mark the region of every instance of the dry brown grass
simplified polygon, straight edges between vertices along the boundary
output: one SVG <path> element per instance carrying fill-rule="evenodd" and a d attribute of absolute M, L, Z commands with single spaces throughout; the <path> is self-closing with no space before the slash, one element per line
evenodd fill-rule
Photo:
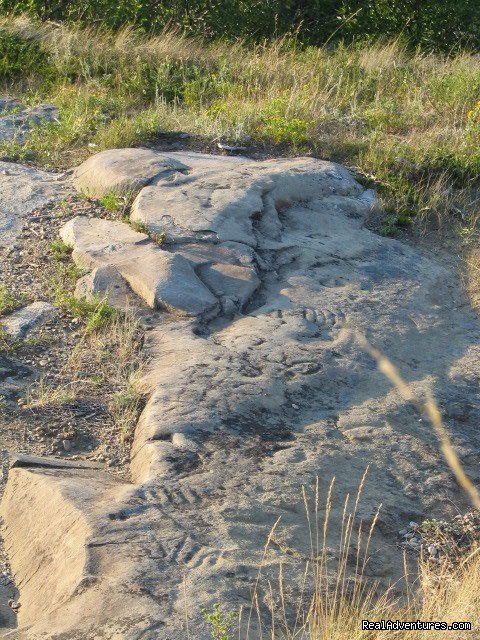
<path fill-rule="evenodd" d="M 304 566 L 299 566 L 296 587 L 299 597 L 297 602 L 288 601 L 285 595 L 287 590 L 281 566 L 277 585 L 262 579 L 263 564 L 269 547 L 281 522 L 277 521 L 268 536 L 248 615 L 240 613 L 238 639 L 251 640 L 281 638 L 287 640 L 402 640 L 424 640 L 430 636 L 438 640 L 455 637 L 455 640 L 471 640 L 478 637 L 480 630 L 480 544 L 472 550 L 452 569 L 451 563 L 434 561 L 424 555 L 419 558 L 417 576 L 406 575 L 403 584 L 403 597 L 398 595 L 398 584 L 382 590 L 373 582 L 365 577 L 365 568 L 369 559 L 369 547 L 380 508 L 369 527 L 364 530 L 356 514 L 366 476 L 365 473 L 353 502 L 347 496 L 337 537 L 339 541 L 337 560 L 329 560 L 326 541 L 328 533 L 335 478 L 330 484 L 324 505 L 320 508 L 318 481 L 311 500 L 304 495 L 307 524 L 310 532 L 311 556 Z M 362 620 L 376 621 L 387 620 L 407 622 L 417 621 L 468 622 L 472 623 L 472 631 L 376 630 L 372 631 L 362 630 Z M 266 613 L 260 602 L 272 602 L 270 612 Z M 356 549 L 353 561 L 351 555 L 352 546 Z"/>
<path fill-rule="evenodd" d="M 94 398 L 98 395 L 108 398 L 108 410 L 115 430 L 121 442 L 126 444 L 130 442 L 144 399 L 144 394 L 140 386 L 140 381 L 144 359 L 141 353 L 141 332 L 133 315 L 128 313 L 123 315 L 116 315 L 111 322 L 95 331 L 85 329 L 74 350 L 66 360 L 63 367 L 53 379 L 47 382 L 43 378 L 31 388 L 27 401 L 27 407 L 34 409 L 52 406 L 59 406 L 73 402 L 77 398 Z"/>
<path fill-rule="evenodd" d="M 477 219 L 472 225 L 472 232 L 466 243 L 464 252 L 466 256 L 464 259 L 465 265 L 465 286 L 473 307 L 478 310 L 480 307 L 480 238 L 477 229 Z"/>
<path fill-rule="evenodd" d="M 343 507 L 340 529 L 337 533 L 338 551 L 330 561 L 327 542 L 335 481 L 333 477 L 326 493 L 325 504 L 321 508 L 318 478 L 312 497 L 303 489 L 303 499 L 310 542 L 310 558 L 299 571 L 296 583 L 299 599 L 296 604 L 286 600 L 282 566 L 275 594 L 271 582 L 262 583 L 262 574 L 269 547 L 282 522 L 276 521 L 267 539 L 247 618 L 240 614 L 239 639 L 250 640 L 284 638 L 289 640 L 424 640 L 429 637 L 438 640 L 455 637 L 455 640 L 472 640 L 480 635 L 480 540 L 475 540 L 461 555 L 458 547 L 452 557 L 432 557 L 424 553 L 420 555 L 416 575 L 409 575 L 406 557 L 402 596 L 398 597 L 398 584 L 382 590 L 365 575 L 371 539 L 381 510 L 381 504 L 367 529 L 358 519 L 357 511 L 368 472 L 367 468 L 353 500 L 347 495 Z M 379 368 L 398 390 L 404 399 L 414 404 L 429 420 L 436 435 L 445 458 L 460 484 L 469 496 L 476 509 L 480 509 L 480 497 L 477 489 L 466 475 L 455 452 L 436 403 L 432 396 L 422 400 L 416 397 L 389 360 L 369 344 L 361 334 L 357 339 L 376 361 Z M 470 622 L 473 630 L 362 630 L 362 620 L 374 622 L 384 620 L 408 622 Z M 259 604 L 266 601 L 271 603 L 271 613 L 265 614 Z M 355 551 L 352 563 L 352 547 Z"/>

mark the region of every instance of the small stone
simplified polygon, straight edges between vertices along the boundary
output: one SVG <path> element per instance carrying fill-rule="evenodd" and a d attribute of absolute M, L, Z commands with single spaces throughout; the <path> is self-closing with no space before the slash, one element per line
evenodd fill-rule
<path fill-rule="evenodd" d="M 56 314 L 56 309 L 50 304 L 46 302 L 35 302 L 9 315 L 2 318 L 3 329 L 8 333 L 11 338 L 16 339 L 23 339 L 31 330 L 44 324 L 53 318 Z"/>
<path fill-rule="evenodd" d="M 75 291 L 75 297 L 78 299 L 85 299 L 90 301 L 101 300 L 106 300 L 110 306 L 124 310 L 131 309 L 138 305 L 133 294 L 124 280 L 116 268 L 110 265 L 104 265 L 96 268 L 89 274 L 78 280 Z"/>
<path fill-rule="evenodd" d="M 229 152 L 241 152 L 246 151 L 246 147 L 231 145 L 230 145 L 223 143 L 219 142 L 218 141 L 217 146 L 220 150 L 223 150 Z"/>
<path fill-rule="evenodd" d="M 72 446 L 72 444 L 70 440 L 66 439 L 64 440 L 62 440 L 62 444 L 65 451 L 67 452 L 71 450 Z"/>

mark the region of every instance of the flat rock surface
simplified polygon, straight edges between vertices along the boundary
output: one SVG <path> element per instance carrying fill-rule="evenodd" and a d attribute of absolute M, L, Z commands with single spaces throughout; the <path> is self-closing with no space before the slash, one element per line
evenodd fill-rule
<path fill-rule="evenodd" d="M 0 161 L 0 245 L 9 246 L 14 243 L 24 219 L 36 208 L 50 201 L 60 199 L 65 192 L 65 186 L 63 182 L 51 174 L 18 164 Z"/>
<path fill-rule="evenodd" d="M 31 330 L 44 324 L 53 318 L 56 313 L 56 309 L 49 303 L 38 301 L 1 318 L 0 321 L 0 327 L 7 333 L 9 337 L 15 340 L 25 338 Z"/>
<path fill-rule="evenodd" d="M 430 426 L 392 388 L 354 337 L 357 330 L 396 363 L 416 393 L 434 392 L 471 481 L 479 482 L 478 388 L 480 323 L 450 270 L 397 241 L 373 234 L 364 223 L 375 196 L 361 187 L 343 167 L 309 158 L 255 163 L 244 159 L 227 162 L 210 157 L 182 158 L 186 169 L 171 171 L 174 154 L 164 154 L 155 177 L 148 169 L 133 212 L 152 232 L 166 231 L 166 244 L 161 247 L 121 223 L 73 220 L 61 233 L 74 246 L 74 259 L 90 268 L 113 264 L 133 289 L 152 291 L 150 255 L 159 254 L 182 260 L 191 269 L 176 281 L 174 272 L 161 272 L 169 296 L 178 296 L 172 311 L 183 305 L 185 280 L 206 287 L 217 304 L 216 313 L 182 319 L 165 313 L 147 335 L 144 349 L 150 362 L 143 381 L 151 394 L 136 429 L 132 450 L 132 484 L 89 469 L 43 469 L 34 465 L 11 469 L 2 508 L 7 544 L 22 603 L 18 616 L 20 627 L 6 638 L 105 638 L 185 640 L 187 614 L 191 636 L 203 640 L 211 637 L 199 611 L 220 602 L 225 610 L 249 609 L 266 540 L 273 524 L 282 517 L 264 557 L 258 604 L 267 621 L 268 580 L 277 585 L 280 562 L 288 588 L 287 616 L 292 615 L 312 546 L 302 500 L 302 486 L 311 494 L 318 477 L 322 505 L 333 476 L 335 480 L 327 548 L 329 557 L 338 559 L 338 541 L 345 496 L 351 495 L 348 514 L 366 465 L 370 467 L 357 515 L 368 528 L 382 503 L 365 573 L 385 585 L 396 581 L 404 569 L 396 534 L 405 522 L 446 514 L 467 504 L 441 455 Z M 252 286 L 234 310 L 225 305 L 233 279 Z M 119 173 L 107 163 L 101 184 L 115 185 Z M 49 553 L 54 539 L 62 553 Z"/>
<path fill-rule="evenodd" d="M 43 104 L 27 108 L 23 107 L 17 100 L 8 99 L 0 99 L 0 142 L 13 142 L 20 143 L 24 142 L 28 133 L 34 126 L 49 123 L 56 122 L 58 118 L 58 109 L 55 105 Z"/>
<path fill-rule="evenodd" d="M 273 214 L 269 220 L 269 207 L 289 205 L 292 201 L 325 195 L 359 195 L 359 187 L 345 170 L 310 159 L 279 160 L 253 165 L 246 161 L 224 167 L 224 162 L 218 161 L 216 166 L 209 163 L 202 169 L 198 167 L 192 173 L 170 176 L 168 180 L 157 178 L 154 184 L 142 189 L 133 204 L 131 218 L 144 224 L 154 232 L 166 232 L 167 240 L 185 242 L 193 238 L 218 242 L 234 241 L 253 246 L 257 245 L 253 224 L 254 216 L 264 210 L 263 224 L 272 226 L 279 223 Z M 274 229 L 269 229 L 269 235 L 275 235 Z"/>

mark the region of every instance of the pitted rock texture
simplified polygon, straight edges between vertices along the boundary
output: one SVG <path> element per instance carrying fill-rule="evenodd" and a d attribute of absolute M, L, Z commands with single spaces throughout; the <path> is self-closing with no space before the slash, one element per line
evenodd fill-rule
<path fill-rule="evenodd" d="M 13 244 L 20 230 L 23 220 L 36 208 L 48 202 L 61 199 L 66 190 L 64 182 L 51 174 L 18 164 L 0 161 L 0 244 L 7 247 Z"/>
<path fill-rule="evenodd" d="M 270 239 L 277 239 L 280 229 L 280 224 L 274 207 L 284 208 L 296 201 L 322 197 L 354 197 L 360 195 L 361 190 L 345 169 L 326 165 L 319 171 L 318 161 L 310 159 L 272 161 L 255 165 L 247 162 L 225 167 L 221 161 L 187 175 L 179 172 L 162 180 L 156 179 L 154 184 L 142 189 L 132 206 L 131 220 L 141 222 L 154 232 L 166 232 L 167 241 L 186 242 L 193 239 L 217 242 L 232 241 L 255 247 L 258 243 L 254 230 L 255 216 L 261 213 L 262 230 Z"/>
<path fill-rule="evenodd" d="M 188 292 L 207 286 L 218 306 L 184 319 L 162 313 L 145 341 L 150 364 L 144 380 L 151 396 L 137 426 L 132 451 L 132 484 L 122 483 L 94 469 L 42 467 L 37 460 L 13 468 L 1 507 L 11 562 L 21 592 L 20 627 L 6 638 L 107 638 L 185 640 L 185 596 L 192 638 L 210 638 L 199 610 L 220 601 L 226 610 L 250 606 L 265 541 L 274 522 L 281 516 L 261 573 L 276 584 L 280 561 L 289 589 L 288 609 L 301 585 L 305 559 L 310 557 L 310 539 L 301 496 L 301 486 L 312 487 L 318 476 L 323 496 L 333 475 L 336 479 L 327 552 L 335 559 L 345 495 L 353 496 L 367 465 L 371 465 L 358 514 L 368 528 L 379 504 L 383 504 L 365 573 L 385 583 L 397 580 L 402 571 L 403 556 L 397 550 L 395 532 L 407 521 L 444 513 L 465 502 L 442 458 L 431 429 L 391 387 L 353 337 L 353 329 L 362 332 L 397 364 L 416 392 L 434 391 L 472 481 L 478 482 L 478 367 L 480 324 L 458 287 L 454 274 L 400 242 L 373 234 L 363 223 L 375 196 L 361 187 L 345 169 L 324 161 L 301 159 L 255 163 L 245 159 L 183 158 L 186 170 L 165 172 L 176 154 L 157 157 L 159 171 L 138 194 L 133 214 L 155 233 L 166 232 L 166 243 L 160 247 L 125 225 L 77 219 L 61 233 L 74 247 L 74 260 L 91 269 L 111 264 L 147 303 L 161 303 L 154 277 L 161 278 L 166 290 L 179 292 L 175 303 L 163 307 L 185 314 L 189 294 L 180 293 L 186 282 L 150 259 L 151 254 L 180 258 L 190 266 Z M 62 546 L 62 568 L 71 563 L 71 572 L 61 572 L 58 555 L 49 555 L 52 534 Z M 263 610 L 265 584 L 258 597 Z M 110 180 L 113 185 L 120 174 L 114 169 Z M 42 593 L 42 609 L 35 594 Z"/>

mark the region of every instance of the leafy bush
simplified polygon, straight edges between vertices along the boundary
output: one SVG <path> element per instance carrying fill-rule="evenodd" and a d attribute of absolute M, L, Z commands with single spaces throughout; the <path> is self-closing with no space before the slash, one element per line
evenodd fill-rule
<path fill-rule="evenodd" d="M 227 613 L 222 612 L 219 603 L 215 603 L 211 611 L 204 609 L 202 610 L 202 614 L 209 627 L 212 640 L 232 640 L 231 631 L 237 617 L 237 613 L 232 611 Z"/>
<path fill-rule="evenodd" d="M 311 123 L 299 118 L 287 118 L 280 116 L 269 116 L 264 121 L 262 129 L 262 135 L 270 139 L 275 144 L 288 144 L 294 147 L 308 142 L 308 130 Z"/>
<path fill-rule="evenodd" d="M 347 0 L 342 3 L 340 14 L 345 21 L 344 36 L 357 39 L 364 37 L 376 38 L 381 37 L 389 39 L 401 36 L 406 42 L 426 50 L 436 50 L 450 51 L 466 45 L 477 49 L 480 45 L 480 3 L 475 0 Z"/>
<path fill-rule="evenodd" d="M 0 33 L 0 78 L 8 79 L 23 74 L 28 75 L 31 70 L 35 70 L 35 74 L 47 76 L 50 70 L 47 54 L 42 51 L 38 43 L 23 37 L 2 30 Z"/>
<path fill-rule="evenodd" d="M 301 42 L 318 45 L 332 39 L 346 38 L 350 40 L 384 37 L 402 37 L 413 46 L 449 51 L 459 46 L 480 47 L 480 3 L 476 0 L 363 0 L 162 0 L 84 0 L 80 2 L 76 0 L 0 0 L 0 12 L 29 12 L 45 20 L 68 20 L 88 24 L 101 22 L 104 26 L 116 29 L 127 24 L 133 24 L 149 32 L 163 30 L 166 26 L 179 28 L 189 33 L 198 34 L 211 38 L 247 39 L 258 40 L 267 39 L 288 33 L 298 33 Z"/>

